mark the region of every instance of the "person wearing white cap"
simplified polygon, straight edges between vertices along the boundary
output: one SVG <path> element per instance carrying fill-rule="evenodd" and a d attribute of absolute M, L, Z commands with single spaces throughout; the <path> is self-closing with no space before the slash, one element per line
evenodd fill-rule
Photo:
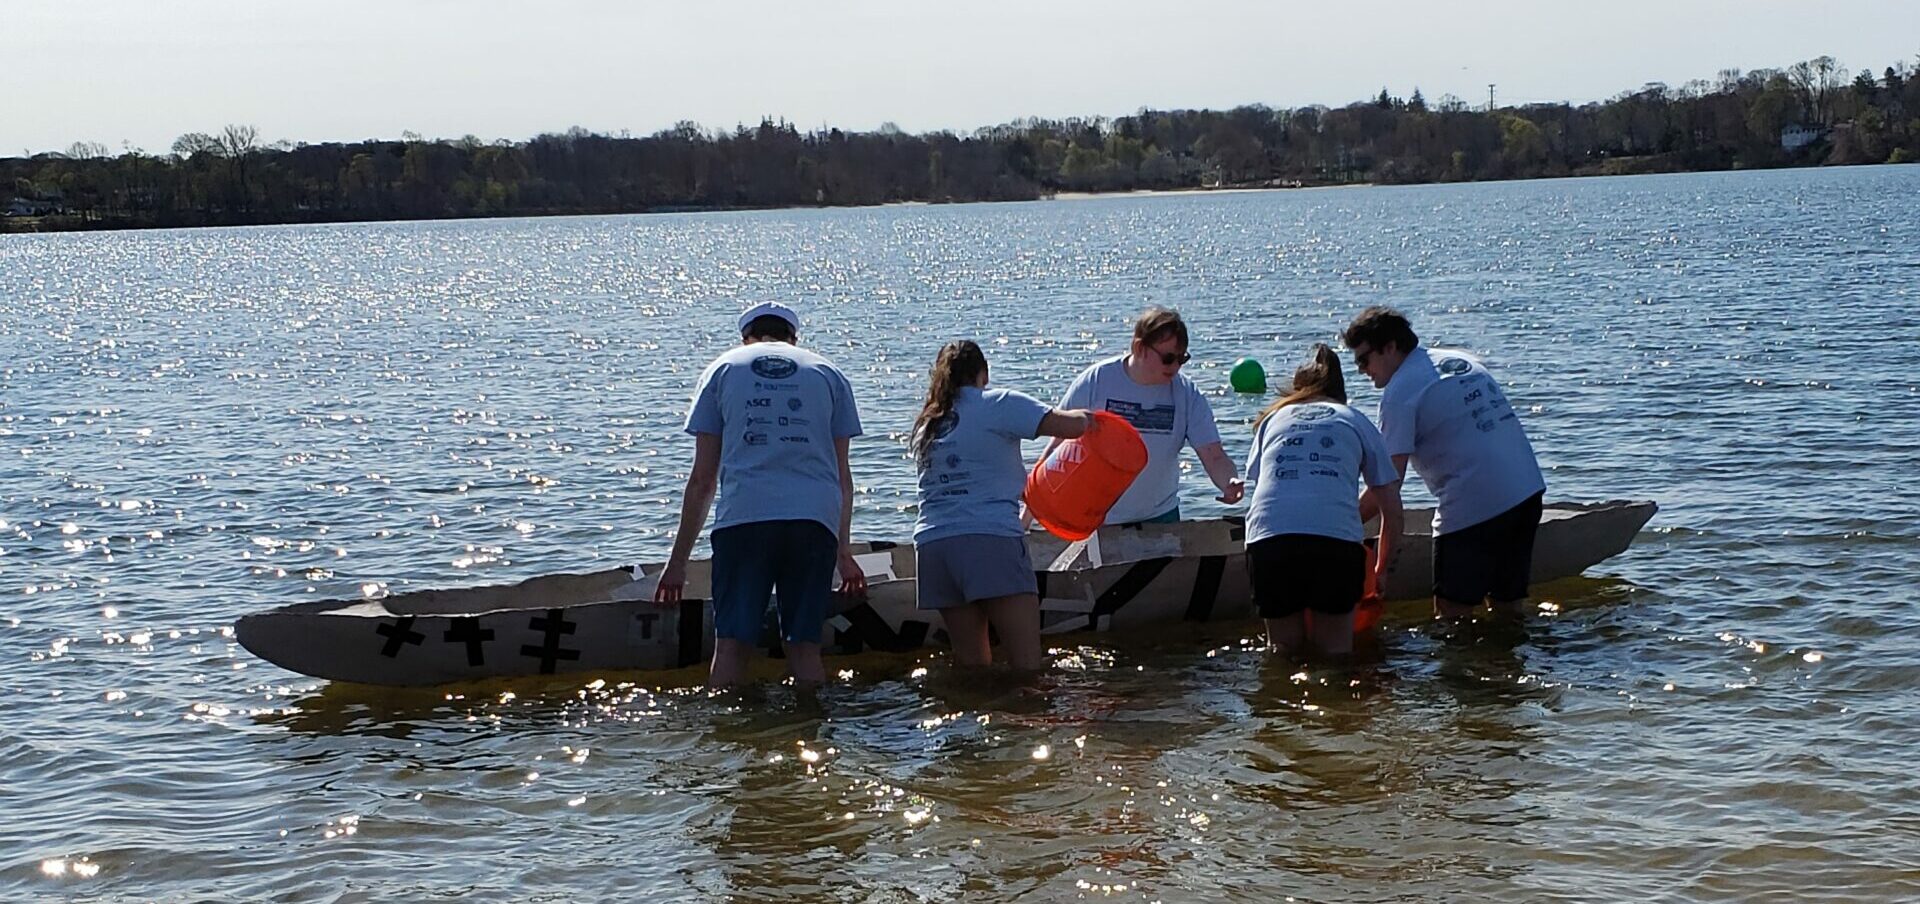
<path fill-rule="evenodd" d="M 857 597 L 865 592 L 865 578 L 849 547 L 853 492 L 848 455 L 850 438 L 862 432 L 849 381 L 828 359 L 797 346 L 800 318 L 791 308 L 773 301 L 751 307 L 738 317 L 742 345 L 719 356 L 703 371 L 683 429 L 696 437 L 695 460 L 687 481 L 678 534 L 654 596 L 660 605 L 678 604 L 684 591 L 687 562 L 717 494 L 712 534 L 712 610 L 716 641 L 708 685 L 718 688 L 740 682 L 755 648 L 770 595 L 777 598 L 779 625 L 789 670 L 796 681 L 813 684 L 825 680 L 819 640 L 831 607 L 833 574 L 838 570 L 844 592 Z"/>

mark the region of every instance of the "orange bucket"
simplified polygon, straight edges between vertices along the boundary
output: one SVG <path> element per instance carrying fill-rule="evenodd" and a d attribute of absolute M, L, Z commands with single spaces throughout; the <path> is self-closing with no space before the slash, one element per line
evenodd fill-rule
<path fill-rule="evenodd" d="M 1104 521 L 1105 516 L 1147 464 L 1148 452 L 1138 432 L 1126 420 L 1110 412 L 1095 411 L 1093 428 L 1082 436 L 1062 442 L 1032 468 L 1026 483 L 1025 500 L 1029 511 L 1043 527 L 1068 542 L 1082 540 L 1094 533 Z"/>
<path fill-rule="evenodd" d="M 1378 588 L 1373 569 L 1376 550 L 1372 544 L 1365 544 L 1366 554 L 1364 562 L 1365 578 L 1362 597 L 1356 606 L 1354 616 L 1354 631 L 1356 635 L 1369 633 L 1377 629 L 1384 613 L 1384 603 Z"/>

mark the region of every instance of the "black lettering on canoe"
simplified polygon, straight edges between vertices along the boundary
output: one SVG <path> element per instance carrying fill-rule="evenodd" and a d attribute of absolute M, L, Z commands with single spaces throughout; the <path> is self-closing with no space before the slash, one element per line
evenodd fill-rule
<path fill-rule="evenodd" d="M 683 599 L 680 605 L 677 623 L 677 666 L 685 668 L 701 661 L 705 630 L 704 618 L 706 607 L 703 601 Z"/>
<path fill-rule="evenodd" d="M 1094 609 L 1088 614 L 1087 629 L 1097 630 L 1100 617 L 1111 615 L 1133 599 L 1150 584 L 1175 560 L 1171 556 L 1137 561 L 1120 578 L 1095 600 Z"/>
<path fill-rule="evenodd" d="M 562 609 L 549 609 L 544 617 L 536 616 L 530 620 L 529 629 L 543 633 L 543 642 L 538 645 L 523 645 L 520 650 L 523 655 L 540 659 L 540 674 L 554 674 L 558 660 L 577 661 L 581 655 L 580 650 L 561 648 L 561 634 L 574 634 L 578 624 L 564 620 Z"/>
<path fill-rule="evenodd" d="M 898 632 L 894 631 L 869 603 L 862 603 L 838 613 L 851 624 L 847 633 L 856 653 L 860 646 L 886 652 L 900 652 L 918 649 L 924 642 L 930 626 L 925 622 L 905 621 Z"/>
<path fill-rule="evenodd" d="M 467 658 L 469 666 L 480 666 L 484 664 L 483 642 L 494 640 L 495 632 L 491 629 L 480 628 L 478 617 L 462 617 L 452 619 L 449 629 L 442 636 L 447 643 L 463 643 L 466 647 Z"/>
<path fill-rule="evenodd" d="M 1226 556 L 1205 556 L 1200 559 L 1194 585 L 1185 616 L 1187 621 L 1205 621 L 1210 619 L 1224 573 Z"/>
<path fill-rule="evenodd" d="M 388 638 L 381 650 L 382 655 L 389 658 L 396 658 L 404 645 L 421 645 L 425 639 L 425 634 L 410 629 L 415 620 L 414 616 L 396 617 L 392 623 L 383 623 L 376 628 L 376 634 Z"/>

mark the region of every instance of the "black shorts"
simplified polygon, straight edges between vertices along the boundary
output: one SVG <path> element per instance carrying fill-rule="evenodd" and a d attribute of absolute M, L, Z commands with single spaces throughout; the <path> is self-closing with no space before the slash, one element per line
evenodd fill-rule
<path fill-rule="evenodd" d="M 1509 602 L 1527 598 L 1534 541 L 1542 513 L 1543 494 L 1537 493 L 1512 508 L 1488 520 L 1461 530 L 1440 535 L 1434 539 L 1434 596 L 1471 607 L 1488 598 L 1496 602 Z"/>
<path fill-rule="evenodd" d="M 1326 614 L 1342 614 L 1352 611 L 1364 591 L 1366 549 L 1359 543 L 1311 534 L 1283 534 L 1258 540 L 1247 547 L 1246 556 L 1255 602 L 1262 618 L 1275 619 L 1298 614 L 1307 609 Z"/>

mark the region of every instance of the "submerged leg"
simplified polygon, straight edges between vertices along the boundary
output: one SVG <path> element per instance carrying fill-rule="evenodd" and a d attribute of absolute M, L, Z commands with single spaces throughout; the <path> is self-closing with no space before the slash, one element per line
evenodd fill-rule
<path fill-rule="evenodd" d="M 1494 604 L 1494 614 L 1508 618 L 1526 618 L 1526 614 L 1534 609 L 1534 601 L 1528 597 L 1521 597 L 1521 599 L 1495 599 Z"/>
<path fill-rule="evenodd" d="M 987 610 L 980 604 L 968 603 L 944 608 L 938 610 L 950 639 L 955 664 L 964 667 L 981 667 L 991 664 L 992 659 L 988 628 Z"/>
<path fill-rule="evenodd" d="M 799 685 L 818 685 L 825 682 L 825 673 L 820 644 L 816 642 L 802 642 L 783 640 L 783 644 L 789 673 Z"/>
<path fill-rule="evenodd" d="M 747 666 L 752 654 L 752 646 L 743 641 L 726 638 L 716 638 L 708 683 L 709 688 L 715 689 L 733 686 L 742 682 L 746 675 Z"/>
<path fill-rule="evenodd" d="M 1037 671 L 1043 667 L 1044 647 L 1040 634 L 1038 595 L 1024 593 L 986 599 L 981 603 L 1000 639 L 1010 667 L 1022 671 Z"/>
<path fill-rule="evenodd" d="M 1303 651 L 1306 631 L 1305 622 L 1305 613 L 1301 612 L 1279 618 L 1264 619 L 1268 642 L 1268 651 L 1297 655 Z"/>
<path fill-rule="evenodd" d="M 1317 611 L 1313 613 L 1309 622 L 1309 630 L 1313 649 L 1319 653 L 1338 656 L 1352 653 L 1354 630 L 1354 612 L 1350 610 L 1343 614 L 1331 614 Z"/>
<path fill-rule="evenodd" d="M 1459 602 L 1439 596 L 1434 596 L 1434 603 L 1435 618 L 1456 621 L 1469 619 L 1478 607 L 1478 602 L 1470 604 Z"/>

